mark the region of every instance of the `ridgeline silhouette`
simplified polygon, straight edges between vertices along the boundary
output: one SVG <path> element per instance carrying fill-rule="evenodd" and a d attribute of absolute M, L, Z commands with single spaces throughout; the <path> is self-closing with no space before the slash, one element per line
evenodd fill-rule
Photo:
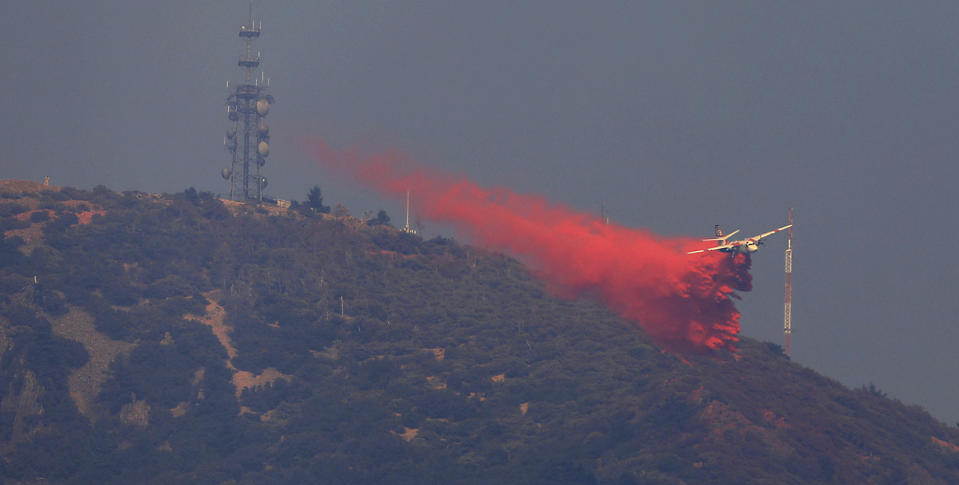
<path fill-rule="evenodd" d="M 660 349 L 645 333 L 593 300 L 555 298 L 515 260 L 442 238 L 424 240 L 380 221 L 328 214 L 294 202 L 289 209 L 227 202 L 191 189 L 175 195 L 119 194 L 102 187 L 88 191 L 9 181 L 0 183 L 0 425 L 0 481 L 7 483 L 532 483 L 959 483 L 959 430 L 936 421 L 920 408 L 891 400 L 873 386 L 852 390 L 788 360 L 777 345 L 741 338 L 736 355 L 723 350 L 680 357 Z"/>

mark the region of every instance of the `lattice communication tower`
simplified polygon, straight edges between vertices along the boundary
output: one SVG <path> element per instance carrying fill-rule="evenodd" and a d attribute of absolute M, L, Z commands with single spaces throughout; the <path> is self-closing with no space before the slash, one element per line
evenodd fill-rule
<path fill-rule="evenodd" d="M 792 250 L 791 246 L 792 232 L 792 227 L 788 228 L 787 243 L 785 254 L 785 288 L 784 311 L 784 342 L 785 352 L 787 356 L 791 356 L 791 314 L 792 260 Z M 790 207 L 787 218 L 789 226 L 793 224 L 792 208 Z"/>
<path fill-rule="evenodd" d="M 269 93 L 269 82 L 260 67 L 262 59 L 260 52 L 254 49 L 254 42 L 261 34 L 262 20 L 258 25 L 253 16 L 252 0 L 250 6 L 249 23 L 240 27 L 239 35 L 246 46 L 237 63 L 245 73 L 243 82 L 234 86 L 226 100 L 227 117 L 233 124 L 227 129 L 224 144 L 232 156 L 231 166 L 222 170 L 221 175 L 230 184 L 230 200 L 262 202 L 263 192 L 268 180 L 263 176 L 262 169 L 270 152 L 270 130 L 265 119 L 275 99 Z M 228 80 L 227 87 L 231 86 Z"/>

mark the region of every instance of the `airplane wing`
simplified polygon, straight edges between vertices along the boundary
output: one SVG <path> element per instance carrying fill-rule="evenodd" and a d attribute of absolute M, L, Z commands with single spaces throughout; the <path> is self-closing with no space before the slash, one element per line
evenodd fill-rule
<path fill-rule="evenodd" d="M 738 246 L 740 243 L 734 243 L 730 244 L 725 244 L 712 247 L 706 249 L 691 251 L 686 254 L 695 254 L 726 249 L 732 248 Z"/>
<path fill-rule="evenodd" d="M 703 239 L 701 240 L 707 242 L 716 241 L 720 241 L 724 242 L 740 231 L 739 229 L 736 230 L 723 236 L 714 238 Z"/>
<path fill-rule="evenodd" d="M 792 223 L 788 225 L 784 226 L 762 234 L 749 238 L 749 240 L 755 241 L 759 241 L 764 238 L 783 230 L 787 229 L 793 226 Z"/>

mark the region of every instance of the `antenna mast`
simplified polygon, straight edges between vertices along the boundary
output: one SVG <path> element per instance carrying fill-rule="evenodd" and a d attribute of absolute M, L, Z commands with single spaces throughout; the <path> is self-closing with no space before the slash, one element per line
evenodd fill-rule
<path fill-rule="evenodd" d="M 787 237 L 787 245 L 785 251 L 785 288 L 784 311 L 784 340 L 785 352 L 787 356 L 791 357 L 791 314 L 792 261 L 792 251 L 791 247 L 792 231 L 792 227 L 789 227 Z M 787 218 L 788 224 L 793 225 L 792 209 L 790 207 Z"/>
<path fill-rule="evenodd" d="M 230 199 L 242 201 L 262 201 L 263 191 L 267 184 L 267 179 L 262 174 L 262 169 L 270 150 L 269 139 L 269 128 L 265 120 L 274 99 L 268 92 L 269 81 L 260 68 L 262 58 L 259 52 L 254 49 L 254 41 L 260 36 L 262 21 L 258 24 L 253 15 L 253 4 L 252 0 L 250 4 L 248 24 L 240 27 L 239 36 L 245 44 L 244 53 L 239 57 L 238 66 L 244 70 L 243 81 L 234 87 L 228 97 L 226 104 L 228 118 L 233 124 L 226 132 L 225 146 L 232 155 L 231 167 L 222 169 L 221 176 L 230 183 Z"/>
<path fill-rule="evenodd" d="M 410 192 L 408 189 L 406 192 L 406 222 L 404 228 L 403 226 L 403 231 L 410 234 L 416 234 L 416 230 L 410 225 Z"/>

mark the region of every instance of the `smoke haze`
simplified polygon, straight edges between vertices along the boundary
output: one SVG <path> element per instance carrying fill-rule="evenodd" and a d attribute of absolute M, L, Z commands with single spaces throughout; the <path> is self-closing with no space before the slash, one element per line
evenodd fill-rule
<path fill-rule="evenodd" d="M 699 352 L 722 349 L 733 350 L 738 339 L 740 315 L 733 302 L 734 291 L 750 291 L 749 257 L 741 255 L 734 259 L 723 253 L 687 255 L 685 251 L 702 245 L 693 239 L 659 237 L 649 231 L 605 223 L 597 217 L 549 201 L 540 196 L 520 194 L 506 188 L 484 188 L 466 179 L 424 167 L 399 151 L 365 154 L 356 149 L 336 150 L 320 140 L 307 143 L 310 152 L 321 165 L 391 197 L 402 198 L 408 189 L 413 194 L 418 216 L 428 220 L 451 224 L 478 246 L 507 253 L 519 259 L 557 295 L 571 298 L 582 295 L 596 297 L 624 318 L 640 326 L 661 346 L 675 352 Z"/>

